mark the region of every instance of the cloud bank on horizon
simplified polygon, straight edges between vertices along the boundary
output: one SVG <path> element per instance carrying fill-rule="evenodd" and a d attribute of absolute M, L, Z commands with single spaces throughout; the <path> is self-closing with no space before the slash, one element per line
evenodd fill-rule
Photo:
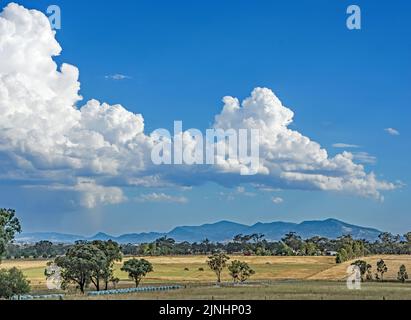
<path fill-rule="evenodd" d="M 293 121 L 294 113 L 282 103 L 270 89 L 257 87 L 243 103 L 233 97 L 225 97 L 223 111 L 215 117 L 214 128 L 229 129 L 260 129 L 260 170 L 256 176 L 240 176 L 241 164 L 229 158 L 213 166 L 154 166 L 150 157 L 156 138 L 144 132 L 144 119 L 142 115 L 130 112 L 120 105 L 109 105 L 92 99 L 79 108 L 80 96 L 79 70 L 74 66 L 64 63 L 60 68 L 53 60 L 62 50 L 45 14 L 11 3 L 0 14 L 0 176 L 2 180 L 26 185 L 68 190 L 81 193 L 80 205 L 90 208 L 103 204 L 115 204 L 126 200 L 122 188 L 132 186 L 153 187 L 198 185 L 208 181 L 234 187 L 247 183 L 267 188 L 300 189 L 341 192 L 381 199 L 381 192 L 397 188 L 397 184 L 377 179 L 375 174 L 366 172 L 363 165 L 355 163 L 355 154 L 344 152 L 332 157 L 316 142 L 288 127 Z M 155 193 L 157 197 L 143 197 L 145 201 L 157 201 L 168 196 Z M 196 144 L 191 136 L 184 135 L 184 145 Z"/>

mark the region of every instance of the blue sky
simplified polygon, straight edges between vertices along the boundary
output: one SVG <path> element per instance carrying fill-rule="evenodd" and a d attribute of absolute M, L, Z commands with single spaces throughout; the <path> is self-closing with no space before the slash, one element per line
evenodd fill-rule
<path fill-rule="evenodd" d="M 87 234 L 103 231 L 114 234 L 144 231 L 166 231 L 177 225 L 196 224 L 226 220 L 251 224 L 261 221 L 299 221 L 332 217 L 353 223 L 401 233 L 411 230 L 410 210 L 411 154 L 410 150 L 411 52 L 411 3 L 407 1 L 355 1 L 362 9 L 362 30 L 352 32 L 345 27 L 346 9 L 353 1 L 139 1 L 132 0 L 102 1 L 54 1 L 62 10 L 62 29 L 57 31 L 57 38 L 63 49 L 62 55 L 55 60 L 59 63 L 66 62 L 77 66 L 80 71 L 81 93 L 85 101 L 94 98 L 113 104 L 120 103 L 131 112 L 144 114 L 146 133 L 161 127 L 172 129 L 174 120 L 183 120 L 185 125 L 206 130 L 223 107 L 221 98 L 229 94 L 244 100 L 255 87 L 267 87 L 273 90 L 286 106 L 296 112 L 292 128 L 319 143 L 332 155 L 343 151 L 332 144 L 339 143 L 358 145 L 352 152 L 364 152 L 376 158 L 374 162 L 364 164 L 367 172 L 374 171 L 379 178 L 394 182 L 401 180 L 404 186 L 384 194 L 384 202 L 358 196 L 323 191 L 281 190 L 263 192 L 245 184 L 242 189 L 222 187 L 212 182 L 187 190 L 161 188 L 155 193 L 188 200 L 181 202 L 128 202 L 89 209 L 64 207 L 61 203 L 64 196 L 40 189 L 27 189 L 9 182 L 0 183 L 0 199 L 3 206 L 16 207 L 25 231 L 56 231 Z M 18 1 L 26 7 L 45 11 L 50 1 Z M 153 192 L 127 186 L 124 191 L 129 198 Z M 106 79 L 115 73 L 130 77 L 122 80 Z M 385 128 L 394 128 L 400 132 L 398 136 L 387 134 Z M 281 198 L 283 202 L 273 204 L 273 197 Z"/>

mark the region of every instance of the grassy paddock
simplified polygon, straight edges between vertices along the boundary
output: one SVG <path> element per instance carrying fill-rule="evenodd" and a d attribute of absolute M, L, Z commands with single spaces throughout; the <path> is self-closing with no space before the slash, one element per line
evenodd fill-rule
<path fill-rule="evenodd" d="M 329 268 L 334 266 L 334 259 L 330 257 L 255 257 L 231 256 L 230 260 L 237 259 L 248 262 L 257 274 L 251 278 L 254 280 L 298 279 L 305 279 Z M 144 279 L 142 284 L 149 284 L 186 283 L 199 282 L 208 283 L 215 280 L 215 274 L 208 267 L 206 263 L 207 256 L 174 256 L 170 257 L 143 257 L 153 264 L 154 272 L 151 273 Z M 38 291 L 47 290 L 46 285 L 46 279 L 44 275 L 44 270 L 48 260 L 6 260 L 1 265 L 2 268 L 9 268 L 14 266 L 21 269 L 31 282 L 33 289 Z M 119 287 L 123 287 L 132 285 L 126 273 L 120 271 L 121 263 L 115 265 L 115 275 L 121 279 Z M 224 270 L 223 281 L 229 281 L 230 278 L 227 270 Z M 199 271 L 201 267 L 205 271 Z M 187 272 L 185 268 L 189 269 Z"/>
<path fill-rule="evenodd" d="M 252 299 L 411 299 L 411 283 L 390 282 L 395 280 L 400 265 L 404 263 L 411 274 L 411 256 L 378 256 L 362 258 L 375 268 L 377 260 L 381 257 L 385 260 L 389 270 L 385 277 L 388 282 L 375 282 L 362 284 L 362 290 L 354 291 L 348 290 L 345 283 L 346 270 L 350 262 L 339 265 L 335 264 L 334 257 L 257 257 L 231 256 L 231 260 L 237 259 L 248 262 L 256 272 L 249 284 L 235 287 L 225 286 L 220 288 L 213 285 L 215 277 L 206 264 L 207 256 L 173 256 L 169 257 L 143 257 L 153 264 L 155 270 L 142 281 L 142 285 L 178 284 L 185 285 L 184 289 L 166 292 L 153 292 L 124 295 L 95 297 L 86 299 Z M 19 267 L 31 282 L 34 293 L 50 293 L 46 287 L 46 280 L 44 274 L 47 260 L 9 260 L 2 263 L 1 268 Z M 121 279 L 119 287 L 132 287 L 133 283 L 127 278 L 127 274 L 120 271 L 121 263 L 115 265 L 115 275 Z M 223 281 L 231 281 L 226 268 L 224 272 Z M 84 299 L 84 296 L 68 295 L 68 299 Z"/>

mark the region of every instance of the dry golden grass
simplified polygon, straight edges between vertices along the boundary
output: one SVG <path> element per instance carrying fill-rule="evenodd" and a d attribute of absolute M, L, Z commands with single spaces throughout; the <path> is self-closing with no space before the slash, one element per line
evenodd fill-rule
<path fill-rule="evenodd" d="M 0 264 L 0 268 L 8 269 L 14 267 L 21 269 L 26 276 L 30 281 L 32 288 L 37 289 L 46 289 L 46 279 L 44 275 L 44 271 L 49 260 L 31 260 L 5 260 Z"/>
<path fill-rule="evenodd" d="M 239 260 L 247 262 L 257 272 L 251 279 L 258 280 L 297 279 L 304 279 L 329 268 L 335 264 L 334 259 L 330 257 L 280 257 L 230 256 L 230 261 Z M 215 275 L 208 267 L 206 263 L 207 256 L 172 256 L 168 257 L 143 257 L 154 265 L 154 272 L 149 274 L 144 281 L 146 283 L 157 283 L 172 282 L 176 283 L 199 282 L 210 282 L 215 281 Z M 116 266 L 116 276 L 123 281 L 127 281 L 127 275 L 119 270 L 121 265 Z M 222 276 L 222 281 L 229 281 L 230 277 L 226 269 Z M 200 267 L 205 271 L 199 271 Z"/>
<path fill-rule="evenodd" d="M 246 261 L 257 272 L 251 279 L 258 280 L 299 279 L 305 279 L 329 268 L 335 265 L 333 257 L 261 257 L 231 256 L 230 260 L 239 260 Z M 206 263 L 207 256 L 181 256 L 151 257 L 143 257 L 153 264 L 154 272 L 147 275 L 143 282 L 146 284 L 161 283 L 170 283 L 211 282 L 215 281 L 215 275 L 208 267 Z M 48 260 L 10 260 L 4 261 L 1 265 L 2 268 L 10 268 L 14 266 L 21 269 L 31 282 L 32 287 L 36 290 L 42 290 L 46 289 L 46 279 L 44 275 L 44 270 Z M 122 263 L 115 264 L 115 274 L 121 281 L 120 286 L 127 286 L 132 285 L 129 280 L 127 274 L 120 270 Z M 226 268 L 222 277 L 223 281 L 228 281 L 231 279 Z M 127 258 L 123 260 L 131 259 Z"/>
<path fill-rule="evenodd" d="M 346 271 L 348 267 L 353 261 L 358 260 L 363 260 L 372 265 L 373 269 L 373 277 L 375 273 L 377 261 L 380 259 L 384 260 L 388 268 L 388 272 L 384 276 L 384 280 L 397 280 L 397 274 L 401 265 L 404 264 L 409 272 L 411 271 L 411 255 L 380 255 L 378 256 L 373 256 L 357 259 L 337 265 L 333 267 L 326 270 L 320 272 L 308 278 L 310 280 L 342 280 L 346 279 L 347 275 Z"/>
<path fill-rule="evenodd" d="M 0 267 L 6 269 L 14 267 L 24 270 L 28 269 L 37 268 L 44 268 L 49 260 L 32 260 L 26 259 L 28 260 L 5 260 L 0 263 Z"/>
<path fill-rule="evenodd" d="M 409 284 L 403 285 L 398 283 L 394 284 L 376 282 L 363 284 L 366 291 L 362 290 L 355 298 L 350 292 L 345 292 L 345 283 L 338 282 L 346 279 L 346 270 L 352 261 L 336 265 L 334 257 L 262 257 L 230 256 L 230 260 L 239 260 L 246 261 L 257 272 L 250 280 L 272 280 L 273 286 L 247 286 L 243 288 L 237 288 L 217 289 L 209 285 L 215 281 L 215 275 L 206 264 L 207 256 L 183 256 L 151 257 L 143 257 L 153 264 L 154 270 L 143 280 L 142 285 L 165 284 L 169 283 L 187 285 L 187 290 L 165 293 L 156 293 L 139 296 L 132 295 L 123 298 L 160 298 L 208 298 L 215 297 L 228 298 L 249 298 L 254 297 L 274 299 L 281 298 L 337 298 L 348 299 L 357 298 L 361 299 L 369 297 L 373 299 L 388 298 L 401 298 L 410 299 L 410 289 Z M 2 262 L 0 268 L 19 267 L 31 282 L 33 292 L 42 293 L 48 292 L 44 272 L 48 260 L 11 260 Z M 384 280 L 395 280 L 400 265 L 404 264 L 411 272 L 411 256 L 392 256 L 383 255 L 361 258 L 373 266 L 375 272 L 377 260 L 383 258 L 389 268 Z M 122 263 L 116 263 L 115 268 L 115 275 L 121 279 L 119 287 L 132 287 L 133 285 L 125 273 L 120 271 Z M 230 277 L 226 268 L 223 273 L 222 281 L 230 281 Z M 296 281 L 281 281 L 283 280 L 298 280 Z M 205 271 L 200 271 L 201 267 Z"/>

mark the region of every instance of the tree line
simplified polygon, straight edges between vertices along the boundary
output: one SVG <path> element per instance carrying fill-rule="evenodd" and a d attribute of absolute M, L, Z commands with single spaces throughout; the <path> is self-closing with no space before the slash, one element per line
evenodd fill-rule
<path fill-rule="evenodd" d="M 371 255 L 398 254 L 411 254 L 411 232 L 401 236 L 388 233 L 383 233 L 379 235 L 378 239 L 372 242 L 364 239 L 355 239 L 350 235 L 344 235 L 336 239 L 330 239 L 318 236 L 304 239 L 295 232 L 289 232 L 279 241 L 268 241 L 263 234 L 237 235 L 230 241 L 225 243 L 217 242 L 212 242 L 207 239 L 201 242 L 196 242 L 192 243 L 186 242 L 176 242 L 173 238 L 163 237 L 149 243 L 137 244 L 127 244 L 121 246 L 122 252 L 126 255 L 157 256 L 168 255 L 206 255 L 222 251 L 232 255 L 242 255 L 249 256 L 253 255 L 262 256 L 336 256 L 336 263 L 340 263 L 360 257 Z"/>
<path fill-rule="evenodd" d="M 340 263 L 357 258 L 369 255 L 388 254 L 411 254 L 411 231 L 403 236 L 381 233 L 376 241 L 371 241 L 355 239 L 348 234 L 335 239 L 317 236 L 305 239 L 293 232 L 289 232 L 279 241 L 268 241 L 262 234 L 236 235 L 231 241 L 224 243 L 212 242 L 207 239 L 201 242 L 177 242 L 173 239 L 165 236 L 152 242 L 139 244 L 125 244 L 119 246 L 121 253 L 126 256 L 155 256 L 178 255 L 207 255 L 223 251 L 229 254 L 268 256 L 324 256 L 329 255 L 336 256 L 336 262 Z M 48 241 L 41 241 L 34 244 L 19 245 L 10 243 L 6 247 L 6 255 L 7 259 L 16 258 L 53 258 L 64 254 L 74 245 L 54 244 Z"/>

